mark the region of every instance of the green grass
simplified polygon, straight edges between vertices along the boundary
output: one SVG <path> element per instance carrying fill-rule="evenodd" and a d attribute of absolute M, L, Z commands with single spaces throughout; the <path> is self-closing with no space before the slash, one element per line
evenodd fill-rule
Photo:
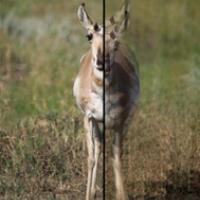
<path fill-rule="evenodd" d="M 2 0 L 0 4 L 0 199 L 70 199 L 83 199 L 86 185 L 86 158 L 87 154 L 82 126 L 82 116 L 76 105 L 72 92 L 73 82 L 78 71 L 80 57 L 90 47 L 85 38 L 85 33 L 76 16 L 76 10 L 80 1 L 69 2 L 62 0 L 41 1 L 37 0 Z M 129 132 L 124 150 L 124 166 L 127 190 L 133 198 L 140 197 L 160 199 L 187 199 L 187 195 L 183 191 L 196 195 L 198 188 L 199 164 L 200 123 L 199 118 L 200 102 L 200 48 L 199 37 L 200 33 L 199 22 L 200 18 L 198 2 L 194 0 L 179 0 L 169 1 L 153 0 L 139 1 L 135 0 L 131 8 L 131 25 L 128 32 L 123 39 L 125 43 L 131 44 L 130 48 L 134 50 L 140 64 L 141 94 L 138 112 Z M 88 12 L 96 19 L 93 21 L 101 21 L 100 13 L 102 8 L 99 1 L 87 1 Z M 113 1 L 107 1 L 107 13 L 113 13 L 119 6 Z M 108 181 L 112 181 L 112 172 L 108 171 Z M 113 191 L 113 184 L 110 184 L 108 191 Z M 114 194 L 110 192 L 108 194 L 112 200 Z"/>

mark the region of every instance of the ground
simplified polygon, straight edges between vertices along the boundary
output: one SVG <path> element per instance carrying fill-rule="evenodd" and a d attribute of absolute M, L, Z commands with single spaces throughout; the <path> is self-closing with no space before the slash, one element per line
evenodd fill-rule
<path fill-rule="evenodd" d="M 76 9 L 80 2 L 78 0 L 71 2 L 51 0 L 32 0 L 27 1 L 19 0 L 2 0 L 0 4 L 0 200 L 13 200 L 38 199 L 43 200 L 84 199 L 86 187 L 87 169 L 87 152 L 82 122 L 82 115 L 76 105 L 72 92 L 73 82 L 78 71 L 80 57 L 89 47 L 84 30 L 81 26 L 76 16 Z M 123 42 L 128 45 L 135 53 L 140 66 L 141 95 L 137 111 L 134 118 L 131 122 L 129 131 L 124 142 L 123 167 L 126 186 L 130 199 L 158 200 L 162 199 L 171 200 L 190 200 L 200 199 L 200 133 L 200 87 L 200 67 L 199 22 L 200 16 L 198 8 L 198 2 L 194 0 L 174 1 L 147 0 L 143 1 L 135 0 L 131 8 L 131 20 L 128 32 L 123 37 Z M 110 145 L 111 139 L 108 135 L 107 152 L 107 189 L 106 194 L 109 200 L 114 198 L 113 176 L 110 155 Z M 102 7 L 98 0 L 87 0 L 88 11 L 96 19 L 93 21 L 101 21 L 100 15 Z M 119 6 L 113 1 L 107 1 L 107 13 L 113 13 Z M 98 186 L 101 186 L 101 178 L 99 173 Z"/>

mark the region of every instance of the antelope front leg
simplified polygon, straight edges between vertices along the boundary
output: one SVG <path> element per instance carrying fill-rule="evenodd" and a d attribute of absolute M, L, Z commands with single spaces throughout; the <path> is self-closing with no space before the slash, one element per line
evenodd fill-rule
<path fill-rule="evenodd" d="M 91 194 L 91 199 L 94 199 L 95 198 L 96 190 L 96 180 L 97 172 L 98 162 L 100 154 L 100 134 L 98 125 L 96 121 L 94 119 L 93 121 L 93 127 L 94 135 L 93 133 L 94 137 L 94 164 L 92 177 Z"/>
<path fill-rule="evenodd" d="M 88 178 L 87 183 L 86 200 L 94 200 L 95 198 L 96 190 L 95 185 L 96 187 L 96 177 L 98 161 L 99 156 L 100 152 L 100 145 L 98 127 L 97 122 L 96 124 L 95 119 L 91 118 L 92 119 L 85 118 L 84 122 L 86 131 L 87 131 L 87 137 L 88 155 Z"/>
<path fill-rule="evenodd" d="M 124 187 L 122 171 L 121 160 L 122 141 L 122 136 L 119 134 L 123 134 L 119 132 L 116 132 L 114 137 L 113 146 L 113 166 L 115 178 L 116 195 L 116 199 L 119 200 L 126 200 L 127 198 Z"/>
<path fill-rule="evenodd" d="M 91 189 L 92 177 L 94 162 L 94 145 L 92 135 L 90 128 L 90 123 L 88 118 L 86 116 L 84 119 L 84 125 L 86 132 L 86 136 L 88 152 L 88 170 L 87 187 L 86 196 L 86 200 L 91 200 Z"/>

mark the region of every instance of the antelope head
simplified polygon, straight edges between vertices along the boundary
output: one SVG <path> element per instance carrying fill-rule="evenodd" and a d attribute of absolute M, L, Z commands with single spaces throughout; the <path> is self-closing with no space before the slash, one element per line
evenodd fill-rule
<path fill-rule="evenodd" d="M 115 56 L 115 52 L 118 50 L 120 42 L 120 38 L 123 32 L 127 29 L 129 16 L 129 4 L 128 0 L 125 0 L 125 2 L 121 8 L 120 11 L 117 12 L 115 16 L 110 17 L 105 23 L 105 54 L 103 54 L 103 30 L 103 26 L 93 22 L 89 16 L 85 8 L 85 4 L 82 4 L 79 6 L 77 14 L 80 21 L 83 26 L 87 31 L 87 37 L 91 44 L 92 60 L 92 65 L 96 71 L 97 70 L 103 73 L 103 55 L 105 55 L 105 74 L 108 75 L 112 69 L 112 64 L 113 66 Z"/>

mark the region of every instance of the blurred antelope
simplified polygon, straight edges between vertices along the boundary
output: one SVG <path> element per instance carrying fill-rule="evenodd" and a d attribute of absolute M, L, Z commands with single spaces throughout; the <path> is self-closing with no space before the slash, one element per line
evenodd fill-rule
<path fill-rule="evenodd" d="M 103 122 L 103 103 L 105 103 L 105 121 L 106 131 L 111 130 L 114 138 L 113 143 L 113 165 L 115 177 L 116 195 L 116 200 L 125 200 L 127 197 L 124 188 L 121 165 L 121 151 L 123 138 L 127 129 L 128 122 L 133 113 L 139 94 L 139 79 L 136 70 L 136 63 L 133 57 L 128 57 L 128 52 L 120 45 L 120 38 L 122 34 L 127 28 L 129 15 L 128 6 L 127 0 L 115 17 L 112 17 L 106 21 L 106 29 L 105 42 L 103 39 L 103 27 L 93 22 L 86 12 L 84 4 L 81 4 L 78 9 L 78 17 L 83 26 L 87 29 L 87 37 L 91 44 L 90 50 L 82 56 L 80 63 L 81 63 L 81 67 L 74 83 L 73 91 L 78 105 L 84 114 L 84 125 L 87 135 L 88 157 L 88 175 L 86 196 L 86 200 L 94 200 L 96 191 L 96 180 L 98 160 L 100 153 L 101 139 L 101 134 L 100 130 Z M 103 73 L 105 73 L 105 102 L 103 102 Z M 105 59 L 103 59 L 103 41 L 105 46 Z M 103 60 L 105 60 L 105 69 L 103 69 Z"/>

